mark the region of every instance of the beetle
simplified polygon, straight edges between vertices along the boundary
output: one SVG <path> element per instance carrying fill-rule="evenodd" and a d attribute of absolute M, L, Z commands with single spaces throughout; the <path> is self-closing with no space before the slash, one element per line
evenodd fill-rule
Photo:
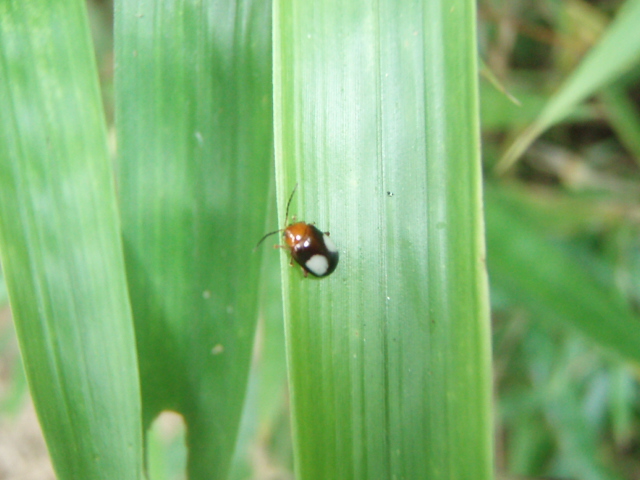
<path fill-rule="evenodd" d="M 294 261 L 301 266 L 305 278 L 310 274 L 316 277 L 325 277 L 329 275 L 336 269 L 339 259 L 339 253 L 337 248 L 327 232 L 320 231 L 314 224 L 301 221 L 295 223 L 295 216 L 292 223 L 287 226 L 290 205 L 297 188 L 296 184 L 287 203 L 284 228 L 265 234 L 255 247 L 257 249 L 266 238 L 277 233 L 283 232 L 284 245 L 275 245 L 275 248 L 283 248 L 289 251 L 291 258 L 290 266 Z"/>

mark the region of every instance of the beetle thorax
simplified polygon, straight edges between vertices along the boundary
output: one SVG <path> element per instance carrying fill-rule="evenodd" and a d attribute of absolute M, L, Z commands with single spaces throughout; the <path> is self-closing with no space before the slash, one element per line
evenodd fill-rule
<path fill-rule="evenodd" d="M 289 248 L 293 249 L 297 245 L 302 242 L 309 238 L 309 226 L 304 222 L 298 222 L 288 226 L 284 231 L 283 235 L 285 242 Z"/>

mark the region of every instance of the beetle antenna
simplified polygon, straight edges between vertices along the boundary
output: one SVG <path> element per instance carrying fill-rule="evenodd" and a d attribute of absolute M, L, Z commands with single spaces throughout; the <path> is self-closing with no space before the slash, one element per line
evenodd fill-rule
<path fill-rule="evenodd" d="M 286 227 L 288 222 L 289 208 L 294 195 L 298 185 L 298 183 L 296 183 L 288 201 L 286 209 L 285 224 L 285 229 Z"/>
<path fill-rule="evenodd" d="M 272 232 L 267 233 L 263 236 L 254 248 L 254 252 L 259 247 L 264 240 L 270 236 L 283 231 L 285 230 L 287 225 L 288 219 L 289 209 L 292 199 L 297 188 L 298 184 L 296 183 L 288 201 L 286 209 L 285 226 L 286 227 Z"/>
<path fill-rule="evenodd" d="M 256 251 L 263 241 L 270 236 L 280 232 L 284 230 L 282 229 L 281 229 L 265 234 L 256 245 L 254 248 L 254 251 Z"/>

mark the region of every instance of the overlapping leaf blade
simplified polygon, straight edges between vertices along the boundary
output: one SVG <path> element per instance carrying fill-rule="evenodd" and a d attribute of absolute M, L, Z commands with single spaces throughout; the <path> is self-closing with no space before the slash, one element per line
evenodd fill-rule
<path fill-rule="evenodd" d="M 146 425 L 162 410 L 173 409 L 184 415 L 187 425 L 190 478 L 225 479 L 230 463 L 245 392 L 257 311 L 260 254 L 251 251 L 264 231 L 267 193 L 271 172 L 272 144 L 270 3 L 261 1 L 138 0 L 116 2 L 116 122 L 119 145 L 118 176 L 127 267 L 140 357 L 144 413 Z"/>

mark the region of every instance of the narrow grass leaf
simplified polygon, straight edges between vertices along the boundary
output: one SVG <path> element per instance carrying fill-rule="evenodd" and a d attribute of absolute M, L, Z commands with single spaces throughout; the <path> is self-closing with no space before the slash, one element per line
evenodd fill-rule
<path fill-rule="evenodd" d="M 640 115 L 633 101 L 622 86 L 618 85 L 613 85 L 601 92 L 600 99 L 604 107 L 611 126 L 616 133 L 618 138 L 633 156 L 638 164 L 640 164 Z"/>
<path fill-rule="evenodd" d="M 529 214 L 520 204 L 509 202 L 507 197 L 499 194 L 497 189 L 487 189 L 487 234 L 489 267 L 492 283 L 509 293 L 509 297 L 522 304 L 538 318 L 551 322 L 563 322 L 578 330 L 597 343 L 633 360 L 640 361 L 640 331 L 637 318 L 612 284 L 605 282 L 559 246 L 543 236 L 543 232 L 528 220 Z"/>
<path fill-rule="evenodd" d="M 236 447 L 233 466 L 228 480 L 241 480 L 258 477 L 262 474 L 264 466 L 263 462 L 256 462 L 256 450 L 267 456 L 270 469 L 283 469 L 290 465 L 277 465 L 275 455 L 273 441 L 283 416 L 288 417 L 286 382 L 286 368 L 279 260 L 275 253 L 271 252 L 264 257 L 261 276 L 260 312 L 249 382 L 244 408 L 241 428 Z M 276 211 L 274 202 L 270 209 L 269 218 L 275 223 Z M 271 199 L 275 197 L 275 192 L 272 187 Z"/>
<path fill-rule="evenodd" d="M 295 184 L 299 185 L 289 213 L 330 233 L 342 255 L 336 272 L 324 279 L 303 278 L 300 268 L 289 268 L 289 259 L 282 255 L 283 286 L 297 479 L 491 479 L 492 475 L 489 322 L 483 255 L 478 127 L 475 3 L 468 1 L 305 2 L 278 0 L 274 9 L 274 104 L 277 186 L 282 223 L 287 199 Z"/>
<path fill-rule="evenodd" d="M 8 305 L 8 301 L 9 301 L 4 273 L 0 270 L 0 309 L 4 308 Z"/>
<path fill-rule="evenodd" d="M 0 250 L 16 327 L 28 381 L 58 479 L 142 479 L 142 439 L 140 397 L 133 326 L 127 292 L 113 177 L 109 161 L 103 111 L 84 1 L 72 0 L 64 2 L 34 1 L 6 1 L 0 5 L 0 149 Z"/>
<path fill-rule="evenodd" d="M 536 139 L 542 132 L 568 115 L 580 103 L 637 64 L 640 58 L 640 0 L 627 0 L 597 45 L 593 47 L 560 89 L 549 101 L 536 120 L 522 132 L 505 153 L 497 168 L 501 171 L 508 169 Z"/>
<path fill-rule="evenodd" d="M 252 251 L 264 231 L 272 152 L 271 63 L 271 3 L 255 0 L 202 2 L 198 0 L 123 0 L 116 2 L 116 123 L 119 145 L 118 180 L 129 285 L 135 320 L 141 369 L 144 417 L 146 426 L 162 410 L 175 410 L 184 416 L 187 426 L 189 478 L 213 480 L 227 477 L 245 394 L 257 313 L 258 285 L 261 255 Z"/>

